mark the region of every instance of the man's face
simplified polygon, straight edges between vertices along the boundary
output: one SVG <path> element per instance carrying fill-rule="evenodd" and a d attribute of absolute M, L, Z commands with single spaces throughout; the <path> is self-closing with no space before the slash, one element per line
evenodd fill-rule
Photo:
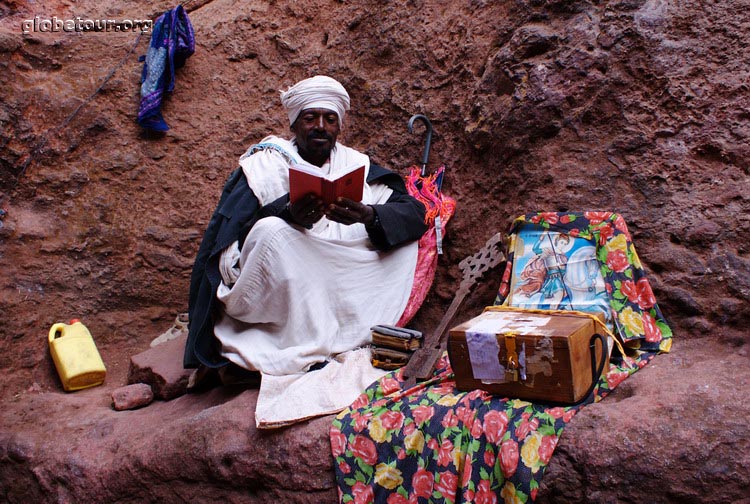
<path fill-rule="evenodd" d="M 291 130 L 295 135 L 299 152 L 303 159 L 317 166 L 322 166 L 329 157 L 331 150 L 334 146 L 340 130 L 338 114 L 328 109 L 313 108 L 303 110 L 291 126 Z"/>

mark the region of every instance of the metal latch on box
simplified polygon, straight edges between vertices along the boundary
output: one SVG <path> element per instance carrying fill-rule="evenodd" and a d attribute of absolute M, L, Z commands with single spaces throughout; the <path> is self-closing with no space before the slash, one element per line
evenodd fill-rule
<path fill-rule="evenodd" d="M 520 378 L 525 380 L 525 369 L 523 369 L 525 362 L 522 350 L 522 358 L 519 358 L 519 355 L 516 349 L 516 333 L 504 333 L 505 353 L 506 357 L 505 368 L 505 382 L 519 382 L 519 369 L 521 374 Z"/>

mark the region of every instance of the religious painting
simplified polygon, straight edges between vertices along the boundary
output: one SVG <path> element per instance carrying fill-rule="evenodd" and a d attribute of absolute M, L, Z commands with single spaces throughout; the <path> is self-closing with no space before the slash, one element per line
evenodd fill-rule
<path fill-rule="evenodd" d="M 611 317 L 608 296 L 596 256 L 595 244 L 589 240 L 559 232 L 528 225 L 521 228 L 514 243 L 514 255 L 513 272 L 508 304 L 515 307 L 551 310 L 576 310 L 594 313 L 604 313 L 608 324 L 611 328 Z"/>

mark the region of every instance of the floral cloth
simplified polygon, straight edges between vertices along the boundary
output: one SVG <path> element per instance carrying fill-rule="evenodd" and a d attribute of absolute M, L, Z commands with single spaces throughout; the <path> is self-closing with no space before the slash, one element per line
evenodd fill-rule
<path fill-rule="evenodd" d="M 388 374 L 366 389 L 360 397 L 334 420 L 330 435 L 340 502 L 400 504 L 429 503 L 526 503 L 535 500 L 542 476 L 566 424 L 585 404 L 600 400 L 632 373 L 644 366 L 660 351 L 669 351 L 672 335 L 656 303 L 621 215 L 604 212 L 540 213 L 522 216 L 512 224 L 511 235 L 522 225 L 534 224 L 596 241 L 597 256 L 610 298 L 610 305 L 616 316 L 616 331 L 624 341 L 630 355 L 613 354 L 608 372 L 598 383 L 591 397 L 578 405 L 561 407 L 493 396 L 480 390 L 461 392 L 456 389 L 452 370 L 446 354 L 439 361 L 432 379 L 405 390 L 400 370 Z M 509 257 L 497 302 L 501 304 L 507 294 L 513 257 Z"/>

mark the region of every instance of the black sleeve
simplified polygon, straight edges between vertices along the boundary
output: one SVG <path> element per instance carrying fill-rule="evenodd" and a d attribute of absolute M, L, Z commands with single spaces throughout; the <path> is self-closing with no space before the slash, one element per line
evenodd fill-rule
<path fill-rule="evenodd" d="M 394 191 L 386 203 L 372 206 L 376 213 L 376 219 L 373 225 L 366 227 L 369 236 L 374 245 L 381 250 L 388 250 L 399 245 L 419 239 L 428 229 L 425 223 L 425 209 L 424 205 L 407 193 L 403 180 L 398 174 L 389 171 L 377 165 L 371 165 L 368 183 L 378 182 L 383 183 Z"/>

